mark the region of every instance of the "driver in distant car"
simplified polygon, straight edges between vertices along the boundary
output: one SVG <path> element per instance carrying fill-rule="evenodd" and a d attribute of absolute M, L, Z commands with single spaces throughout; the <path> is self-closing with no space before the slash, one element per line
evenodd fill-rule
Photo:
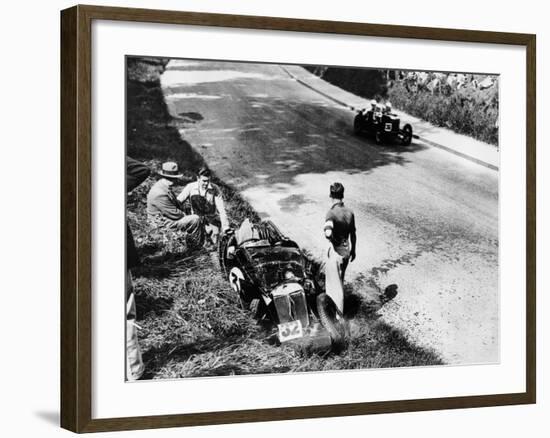
<path fill-rule="evenodd" d="M 340 182 L 336 182 L 330 186 L 330 198 L 332 205 L 326 216 L 324 231 L 325 236 L 330 243 L 326 255 L 326 292 L 332 299 L 342 314 L 343 312 L 343 285 L 345 273 L 348 263 L 356 258 L 356 231 L 354 214 L 352 210 L 344 205 L 344 187 Z"/>
<path fill-rule="evenodd" d="M 378 103 L 374 106 L 373 113 L 373 122 L 376 123 L 380 123 L 382 119 L 382 117 L 384 113 L 384 105 L 379 103 Z"/>
<path fill-rule="evenodd" d="M 180 203 L 189 202 L 193 214 L 202 218 L 206 234 L 210 239 L 213 245 L 217 245 L 220 231 L 220 227 L 225 233 L 229 228 L 228 219 L 224 203 L 220 189 L 211 182 L 211 173 L 208 168 L 204 167 L 199 170 L 197 180 L 186 185 L 177 198 Z"/>
<path fill-rule="evenodd" d="M 368 122 L 372 122 L 374 118 L 374 116 L 378 102 L 374 99 L 373 98 L 370 102 L 371 107 L 369 111 L 366 114 L 366 121 Z"/>

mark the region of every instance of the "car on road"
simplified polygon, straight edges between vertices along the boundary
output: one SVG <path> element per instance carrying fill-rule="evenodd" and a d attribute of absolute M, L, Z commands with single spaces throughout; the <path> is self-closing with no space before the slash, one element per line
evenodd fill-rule
<path fill-rule="evenodd" d="M 219 241 L 219 259 L 221 270 L 238 296 L 241 307 L 250 312 L 256 320 L 269 322 L 280 344 L 292 344 L 301 350 L 310 352 L 339 351 L 345 348 L 348 334 L 347 324 L 342 314 L 329 296 L 320 289 L 311 272 L 310 265 L 297 243 L 283 235 L 271 221 L 264 221 L 258 224 L 252 224 L 247 218 L 239 228 L 223 235 Z"/>
<path fill-rule="evenodd" d="M 413 137 L 413 130 L 411 124 L 406 124 L 401 128 L 400 118 L 395 114 L 387 110 L 380 105 L 373 105 L 370 110 L 362 109 L 358 111 L 354 119 L 354 123 L 353 127 L 355 134 L 359 135 L 366 134 L 374 137 L 377 144 L 390 143 L 398 141 L 404 146 L 410 145 Z"/>

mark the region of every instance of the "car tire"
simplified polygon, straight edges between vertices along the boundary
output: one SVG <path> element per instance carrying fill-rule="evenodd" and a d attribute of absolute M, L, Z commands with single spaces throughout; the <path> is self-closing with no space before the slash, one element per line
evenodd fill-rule
<path fill-rule="evenodd" d="M 402 133 L 402 145 L 404 146 L 408 146 L 411 144 L 413 136 L 413 132 L 412 127 L 410 124 L 406 124 L 403 128 Z"/>
<path fill-rule="evenodd" d="M 322 293 L 317 296 L 317 309 L 319 318 L 322 324 L 326 329 L 328 331 L 332 341 L 332 347 L 335 352 L 342 351 L 346 345 L 346 324 L 343 316 L 331 298 L 326 293 Z"/>
<path fill-rule="evenodd" d="M 384 143 L 383 134 L 378 130 L 376 130 L 375 133 L 375 140 L 376 144 L 380 145 Z"/>
<path fill-rule="evenodd" d="M 279 242 L 285 240 L 286 238 L 285 236 L 274 223 L 270 220 L 265 220 L 263 223 L 265 229 L 267 234 L 267 239 L 271 242 Z"/>
<path fill-rule="evenodd" d="M 361 114 L 357 114 L 354 119 L 353 129 L 355 134 L 358 135 L 361 133 L 362 123 L 362 116 Z"/>
<path fill-rule="evenodd" d="M 228 270 L 226 264 L 226 259 L 225 259 L 229 241 L 232 236 L 227 235 L 223 234 L 219 237 L 218 244 L 218 257 L 220 268 L 224 277 L 228 277 Z"/>

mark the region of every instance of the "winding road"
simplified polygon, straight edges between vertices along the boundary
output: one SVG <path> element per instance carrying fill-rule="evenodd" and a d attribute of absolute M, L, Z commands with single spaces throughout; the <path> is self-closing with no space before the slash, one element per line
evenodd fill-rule
<path fill-rule="evenodd" d="M 319 258 L 326 246 L 322 231 L 325 213 L 330 206 L 328 195 L 330 182 L 339 181 L 345 185 L 345 203 L 355 211 L 358 236 L 358 258 L 348 267 L 347 282 L 361 276 L 373 276 L 382 287 L 391 283 L 399 284 L 399 296 L 379 312 L 386 322 L 401 329 L 417 344 L 435 349 L 448 364 L 494 363 L 499 361 L 498 206 L 498 172 L 414 140 L 409 147 L 376 145 L 371 139 L 355 137 L 352 130 L 353 113 L 291 79 L 279 65 L 171 60 L 161 78 L 164 97 L 182 136 L 198 150 L 218 176 L 236 188 L 263 217 L 269 217 L 288 235 Z"/>

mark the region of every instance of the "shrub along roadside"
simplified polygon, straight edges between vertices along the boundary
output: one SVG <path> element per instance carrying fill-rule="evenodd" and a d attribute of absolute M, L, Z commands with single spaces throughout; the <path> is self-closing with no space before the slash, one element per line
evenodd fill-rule
<path fill-rule="evenodd" d="M 467 135 L 487 143 L 498 146 L 498 88 L 494 87 L 487 90 L 476 90 L 462 89 L 456 90 L 450 95 L 435 93 L 426 90 L 410 91 L 400 82 L 396 82 L 388 89 L 387 98 L 395 107 L 414 116 L 425 120 L 436 126 L 448 128 L 458 133 Z"/>
<path fill-rule="evenodd" d="M 437 354 L 413 345 L 397 330 L 376 319 L 359 293 L 365 284 L 346 285 L 346 315 L 352 319 L 352 338 L 350 348 L 340 355 L 306 356 L 289 347 L 275 345 L 270 327 L 256 324 L 250 316 L 239 308 L 237 299 L 222 276 L 213 254 L 203 250 L 188 253 L 183 245 L 150 238 L 145 212 L 145 198 L 154 178 L 150 178 L 127 197 L 128 220 L 144 263 L 133 272 L 138 315 L 137 322 L 141 328 L 138 332 L 146 366 L 145 379 L 155 379 L 223 375 L 313 371 L 383 367 L 433 365 L 442 363 Z M 157 170 L 162 161 L 176 160 L 189 180 L 196 170 L 204 163 L 202 157 L 179 135 L 177 122 L 170 117 L 164 101 L 158 78 L 164 67 L 164 62 L 152 60 L 133 60 L 129 65 L 127 100 L 128 155 L 145 162 Z M 247 202 L 231 187 L 216 179 L 224 193 L 229 217 L 234 226 L 247 217 L 258 221 L 258 216 Z"/>

